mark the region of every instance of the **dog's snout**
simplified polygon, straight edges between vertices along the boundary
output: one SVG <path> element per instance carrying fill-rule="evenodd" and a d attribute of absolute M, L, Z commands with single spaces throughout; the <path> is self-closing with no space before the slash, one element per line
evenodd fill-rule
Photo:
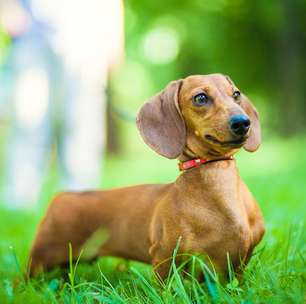
<path fill-rule="evenodd" d="M 235 115 L 231 117 L 229 121 L 229 125 L 230 129 L 234 135 L 242 136 L 246 135 L 250 127 L 250 119 L 245 115 Z"/>

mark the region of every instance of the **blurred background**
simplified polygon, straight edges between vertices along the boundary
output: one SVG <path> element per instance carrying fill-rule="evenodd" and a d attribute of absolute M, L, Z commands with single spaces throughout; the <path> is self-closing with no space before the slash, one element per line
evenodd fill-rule
<path fill-rule="evenodd" d="M 246 93 L 257 107 L 262 118 L 263 142 L 261 150 L 253 155 L 241 152 L 238 158 L 243 176 L 249 178 L 272 174 L 285 174 L 287 167 L 302 166 L 305 145 L 306 89 L 305 57 L 306 47 L 306 0 L 296 0 L 249 1 L 243 0 L 188 1 L 174 0 L 164 1 L 76 0 L 0 0 L 0 85 L 1 203 L 8 209 L 42 210 L 51 196 L 60 190 L 80 190 L 94 188 L 106 188 L 136 183 L 173 181 L 178 173 L 175 161 L 169 161 L 155 154 L 142 142 L 135 125 L 135 116 L 141 104 L 149 97 L 159 91 L 171 80 L 194 74 L 205 74 L 217 72 L 228 74 L 242 91 Z"/>
<path fill-rule="evenodd" d="M 193 74 L 205 74 L 219 72 L 229 75 L 240 89 L 250 97 L 260 113 L 263 133 L 263 144 L 256 153 L 239 152 L 236 157 L 241 175 L 257 199 L 264 214 L 267 232 L 261 247 L 265 247 L 272 261 L 277 253 L 276 265 L 282 265 L 293 258 L 288 253 L 289 242 L 295 248 L 305 248 L 305 232 L 306 174 L 306 72 L 306 0 L 256 0 L 195 0 L 191 1 L 173 0 L 164 1 L 108 0 L 0 0 L 0 244 L 0 277 L 9 294 L 16 275 L 23 273 L 33 236 L 50 199 L 59 191 L 119 187 L 133 184 L 173 182 L 179 174 L 176 161 L 162 158 L 144 144 L 136 128 L 135 116 L 142 102 L 165 87 L 169 81 Z M 293 270 L 289 286 L 296 280 L 293 274 L 300 271 L 292 266 Z M 268 262 L 271 269 L 276 267 Z"/>

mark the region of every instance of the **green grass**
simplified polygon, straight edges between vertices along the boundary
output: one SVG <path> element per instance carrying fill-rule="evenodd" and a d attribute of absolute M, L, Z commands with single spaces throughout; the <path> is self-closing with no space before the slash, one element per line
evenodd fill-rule
<path fill-rule="evenodd" d="M 92 264 L 71 264 L 67 270 L 56 269 L 28 282 L 22 278 L 29 248 L 38 222 L 47 204 L 42 203 L 38 212 L 15 212 L 0 208 L 0 303 L 210 303 L 305 303 L 305 245 L 306 241 L 305 232 L 306 174 L 306 141 L 299 138 L 292 140 L 264 143 L 260 151 L 253 154 L 241 152 L 237 158 L 242 176 L 258 200 L 263 211 L 267 228 L 266 235 L 256 251 L 242 278 L 233 278 L 231 282 L 222 284 L 216 282 L 208 275 L 203 262 L 196 257 L 189 257 L 189 262 L 204 269 L 207 277 L 206 283 L 199 284 L 192 276 L 181 276 L 180 268 L 173 267 L 170 279 L 162 287 L 156 282 L 150 266 L 135 262 L 112 258 L 102 258 Z M 130 154 L 124 158 L 108 158 L 105 165 L 104 187 L 112 187 L 145 182 L 166 182 L 174 180 L 177 173 L 175 161 L 169 161 L 147 151 L 145 154 Z M 55 177 L 51 176 L 46 182 L 42 202 L 48 201 L 55 191 Z"/>

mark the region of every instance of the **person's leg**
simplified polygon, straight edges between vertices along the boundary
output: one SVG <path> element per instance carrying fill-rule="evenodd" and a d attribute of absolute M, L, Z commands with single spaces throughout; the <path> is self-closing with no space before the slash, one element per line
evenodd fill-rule
<path fill-rule="evenodd" d="M 46 61 L 46 53 L 48 50 L 32 41 L 25 40 L 15 45 L 13 50 L 12 59 L 14 62 L 14 78 L 13 95 L 11 113 L 11 128 L 8 137 L 6 151 L 4 190 L 4 201 L 8 208 L 26 208 L 34 206 L 37 202 L 47 155 L 50 147 L 50 137 L 51 133 L 50 124 L 50 102 L 49 73 Z"/>
<path fill-rule="evenodd" d="M 65 183 L 69 189 L 82 189 L 95 187 L 99 186 L 99 177 L 104 148 L 105 134 L 105 93 L 107 74 L 110 66 L 114 67 L 121 57 L 123 48 L 123 8 L 121 0 L 104 1 L 98 0 L 87 1 L 83 0 L 69 8 L 70 23 L 62 24 L 60 30 L 63 41 L 70 41 L 62 45 L 62 52 L 67 78 L 68 95 L 66 101 L 65 122 L 62 150 L 65 173 Z M 60 13 L 65 14 L 65 7 Z"/>
<path fill-rule="evenodd" d="M 97 188 L 100 184 L 101 172 L 104 149 L 105 133 L 105 77 L 101 77 L 98 81 L 91 78 L 87 78 L 83 73 L 67 69 L 66 74 L 67 94 L 64 107 L 64 123 L 61 148 L 61 155 L 63 171 L 63 187 L 68 190 L 82 190 L 90 188 Z"/>

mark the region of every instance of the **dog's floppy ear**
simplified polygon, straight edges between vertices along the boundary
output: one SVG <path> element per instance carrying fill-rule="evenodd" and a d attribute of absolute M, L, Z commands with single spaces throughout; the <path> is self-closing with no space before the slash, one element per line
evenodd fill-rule
<path fill-rule="evenodd" d="M 137 126 L 144 141 L 155 151 L 161 155 L 171 159 L 176 158 L 181 154 L 185 146 L 186 132 L 184 121 L 181 114 L 178 102 L 178 94 L 183 80 L 178 80 L 170 83 L 163 91 L 149 99 L 141 108 L 137 117 Z"/>
<path fill-rule="evenodd" d="M 261 143 L 261 130 L 259 117 L 258 113 L 256 109 L 249 99 L 244 95 L 242 95 L 242 97 L 240 105 L 249 117 L 251 121 L 250 134 L 248 139 L 244 146 L 244 149 L 250 152 L 252 152 L 256 151 L 259 147 Z"/>

